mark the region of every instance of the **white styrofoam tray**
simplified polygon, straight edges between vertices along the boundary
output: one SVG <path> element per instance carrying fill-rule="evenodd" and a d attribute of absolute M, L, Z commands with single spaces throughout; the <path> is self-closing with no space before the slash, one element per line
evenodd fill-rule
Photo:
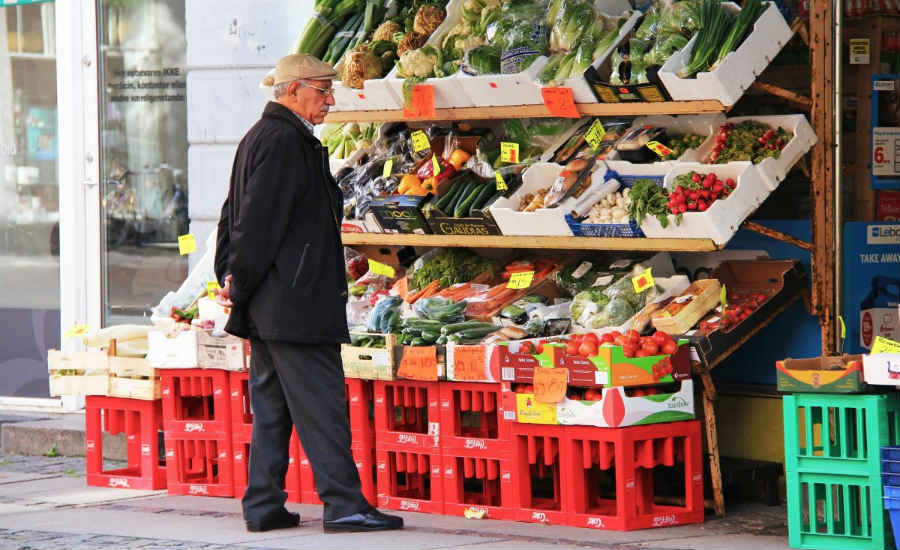
<path fill-rule="evenodd" d="M 714 143 L 716 131 L 726 120 L 723 114 L 699 114 L 697 115 L 652 115 L 639 117 L 634 120 L 631 127 L 626 131 L 626 135 L 635 129 L 645 126 L 662 127 L 673 133 L 682 134 L 690 133 L 698 135 L 704 135 L 708 138 L 696 149 L 689 149 L 680 157 L 676 160 L 659 161 L 652 163 L 634 163 L 620 159 L 618 152 L 614 151 L 607 157 L 616 162 L 625 173 L 631 173 L 629 166 L 652 166 L 663 167 L 666 172 L 679 162 L 701 162 L 704 156 L 702 152 L 711 141 Z M 659 167 L 656 173 L 663 173 Z M 711 151 L 712 144 L 708 147 Z"/>
<path fill-rule="evenodd" d="M 522 186 L 509 198 L 501 197 L 491 205 L 490 212 L 501 231 L 505 235 L 546 236 L 573 236 L 565 218 L 565 213 L 571 210 L 569 206 L 574 199 L 568 198 L 555 208 L 541 208 L 531 212 L 520 212 L 516 209 L 522 196 L 529 193 L 533 193 L 542 188 L 549 188 L 558 175 L 563 171 L 564 167 L 554 163 L 535 163 L 524 172 Z"/>
<path fill-rule="evenodd" d="M 869 354 L 863 355 L 863 359 L 864 379 L 867 383 L 875 385 L 900 386 L 900 354 L 896 353 L 882 353 L 878 354 Z"/>
<path fill-rule="evenodd" d="M 770 115 L 737 117 L 725 119 L 723 123 L 731 123 L 738 124 L 743 121 L 752 120 L 767 124 L 774 129 L 780 128 L 793 132 L 794 136 L 781 151 L 778 158 L 768 158 L 756 165 L 760 172 L 769 190 L 774 191 L 785 178 L 790 170 L 811 148 L 817 142 L 817 138 L 805 115 L 796 114 L 794 115 Z M 701 160 L 708 157 L 715 145 L 715 136 L 706 141 L 697 152 Z"/>
<path fill-rule="evenodd" d="M 641 228 L 647 238 L 709 238 L 719 245 L 723 245 L 729 241 L 744 220 L 758 208 L 768 195 L 770 191 L 760 173 L 750 162 L 721 165 L 707 165 L 699 163 L 679 163 L 665 176 L 664 187 L 670 191 L 675 188 L 674 180 L 678 175 L 694 171 L 700 174 L 714 173 L 721 181 L 732 177 L 737 183 L 737 188 L 726 198 L 715 201 L 705 212 L 691 211 L 684 213 L 680 225 L 675 225 L 675 215 L 669 214 L 669 225 L 664 229 L 655 216 L 647 215 L 641 223 Z"/>
<path fill-rule="evenodd" d="M 659 77 L 673 100 L 698 100 L 709 99 L 718 100 L 727 107 L 735 104 L 791 38 L 793 32 L 778 9 L 774 2 L 765 2 L 766 8 L 755 23 L 752 31 L 738 48 L 726 56 L 713 71 L 696 73 L 696 78 L 683 79 L 678 77 L 677 72 L 689 63 L 691 51 L 698 37 L 694 36 L 686 46 L 670 57 L 658 72 Z M 734 15 L 741 10 L 735 3 L 723 3 L 723 7 Z"/>

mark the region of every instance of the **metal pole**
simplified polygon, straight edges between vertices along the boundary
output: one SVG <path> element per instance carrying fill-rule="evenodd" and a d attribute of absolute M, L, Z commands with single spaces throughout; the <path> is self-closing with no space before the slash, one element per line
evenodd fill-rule
<path fill-rule="evenodd" d="M 835 253 L 834 272 L 834 315 L 830 322 L 835 326 L 834 335 L 835 344 L 834 348 L 838 353 L 842 352 L 841 334 L 839 317 L 842 313 L 842 252 L 843 208 L 842 193 L 843 189 L 842 180 L 842 157 L 841 153 L 842 135 L 842 58 L 843 50 L 842 46 L 843 4 L 842 0 L 833 0 L 832 5 L 834 20 L 834 109 L 834 226 L 834 249 Z"/>

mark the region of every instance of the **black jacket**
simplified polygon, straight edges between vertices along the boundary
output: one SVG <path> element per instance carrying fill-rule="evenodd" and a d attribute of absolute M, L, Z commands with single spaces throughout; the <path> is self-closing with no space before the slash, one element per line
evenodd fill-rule
<path fill-rule="evenodd" d="M 266 106 L 261 119 L 250 129 L 239 144 L 233 165 L 228 196 L 222 208 L 218 228 L 215 271 L 221 285 L 228 273 L 232 274 L 231 298 L 234 304 L 225 331 L 237 336 L 304 343 L 337 343 L 349 340 L 345 311 L 347 288 L 340 232 L 342 195 L 329 170 L 327 152 L 291 110 L 271 101 Z"/>

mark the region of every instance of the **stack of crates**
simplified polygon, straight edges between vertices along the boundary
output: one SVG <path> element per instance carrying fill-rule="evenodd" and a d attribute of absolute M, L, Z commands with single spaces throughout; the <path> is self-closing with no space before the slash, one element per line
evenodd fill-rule
<path fill-rule="evenodd" d="M 886 514 L 882 508 L 881 447 L 896 444 L 900 438 L 898 394 L 872 395 L 797 393 L 783 397 L 785 454 L 785 466 L 787 482 L 788 520 L 790 545 L 795 548 L 826 549 L 884 549 L 891 538 Z"/>
<path fill-rule="evenodd" d="M 900 447 L 896 446 L 886 446 L 881 448 L 882 474 L 884 506 L 890 517 L 894 540 L 894 548 L 900 549 Z"/>

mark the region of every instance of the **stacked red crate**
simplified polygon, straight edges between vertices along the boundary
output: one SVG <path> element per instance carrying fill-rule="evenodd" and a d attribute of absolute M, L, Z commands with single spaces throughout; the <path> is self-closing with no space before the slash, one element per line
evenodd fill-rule
<path fill-rule="evenodd" d="M 565 526 L 568 522 L 568 511 L 566 495 L 571 483 L 569 469 L 564 466 L 568 463 L 565 426 L 512 423 L 512 465 L 513 505 L 515 509 L 515 520 Z"/>

